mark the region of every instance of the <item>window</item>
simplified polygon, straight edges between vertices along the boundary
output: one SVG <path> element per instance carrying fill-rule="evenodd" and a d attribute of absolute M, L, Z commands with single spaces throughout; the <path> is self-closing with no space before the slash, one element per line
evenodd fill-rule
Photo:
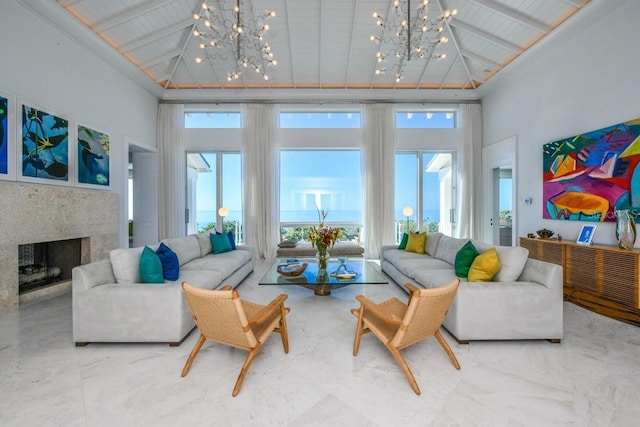
<path fill-rule="evenodd" d="M 282 111 L 279 116 L 279 124 L 280 128 L 360 128 L 360 112 L 356 111 L 337 111 L 315 112 L 287 111 Z"/>
<path fill-rule="evenodd" d="M 280 150 L 280 219 L 283 238 L 296 238 L 302 241 L 305 237 L 305 228 L 318 224 L 318 208 L 329 211 L 326 221 L 327 225 L 343 227 L 344 231 L 343 240 L 359 240 L 359 230 L 362 225 L 362 215 L 361 162 L 359 150 Z"/>
<path fill-rule="evenodd" d="M 208 230 L 217 230 L 234 231 L 237 243 L 243 243 L 242 175 L 241 153 L 232 152 L 196 152 L 187 154 L 187 193 L 188 217 L 187 234 L 199 233 Z M 219 215 L 218 210 L 222 207 L 227 208 L 228 213 L 224 218 Z"/>
<path fill-rule="evenodd" d="M 396 112 L 396 128 L 456 128 L 456 113 L 453 111 L 414 111 L 416 110 L 409 111 L 405 110 Z"/>
<path fill-rule="evenodd" d="M 396 223 L 396 242 L 400 242 L 403 233 L 408 230 L 415 231 L 441 232 L 448 235 L 453 235 L 454 224 L 450 221 L 450 214 L 454 206 L 454 154 L 450 152 L 398 152 L 395 158 L 395 203 L 394 208 Z M 407 215 L 403 208 L 411 208 L 411 215 Z"/>
<path fill-rule="evenodd" d="M 241 112 L 218 112 L 210 111 L 208 112 L 185 112 L 185 128 L 241 128 Z"/>

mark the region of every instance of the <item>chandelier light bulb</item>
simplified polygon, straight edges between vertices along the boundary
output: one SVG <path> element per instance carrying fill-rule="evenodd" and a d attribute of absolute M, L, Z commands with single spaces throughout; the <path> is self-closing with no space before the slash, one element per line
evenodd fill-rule
<path fill-rule="evenodd" d="M 195 37 L 199 37 L 200 35 L 200 34 L 198 30 L 194 30 L 193 33 L 193 34 Z"/>
<path fill-rule="evenodd" d="M 240 11 L 239 6 L 237 5 L 235 6 L 234 7 L 234 11 L 235 13 L 239 13 Z"/>
<path fill-rule="evenodd" d="M 207 46 L 203 43 L 200 43 L 199 47 L 202 49 L 205 49 L 206 47 Z"/>
<path fill-rule="evenodd" d="M 446 43 L 448 42 L 448 38 L 446 36 L 442 36 L 440 39 L 441 44 L 442 43 Z"/>
<path fill-rule="evenodd" d="M 397 83 L 399 83 L 401 79 L 401 76 L 399 75 L 397 75 L 395 81 Z"/>
<path fill-rule="evenodd" d="M 374 12 L 373 14 L 373 18 L 375 18 L 376 19 L 380 17 L 380 14 L 378 12 Z"/>
<path fill-rule="evenodd" d="M 195 20 L 199 20 L 200 19 L 200 15 L 198 14 L 194 14 L 193 17 Z"/>
<path fill-rule="evenodd" d="M 458 12 L 457 9 L 453 9 L 451 12 L 451 16 L 453 16 L 457 15 Z"/>
<path fill-rule="evenodd" d="M 276 12 L 274 11 L 270 11 L 268 14 L 269 17 L 274 17 L 276 16 Z"/>
<path fill-rule="evenodd" d="M 196 57 L 195 60 L 195 62 L 199 64 L 200 63 L 204 60 L 200 57 Z"/>
<path fill-rule="evenodd" d="M 394 0 L 394 7 L 397 8 L 399 7 L 399 0 Z"/>
<path fill-rule="evenodd" d="M 267 81 L 269 80 L 268 74 L 267 76 L 265 73 L 264 78 L 264 80 Z"/>
<path fill-rule="evenodd" d="M 264 32 L 265 31 L 268 31 L 270 28 L 271 27 L 267 24 L 266 23 L 263 27 Z"/>
<path fill-rule="evenodd" d="M 204 23 L 206 27 L 211 28 L 212 25 L 210 21 L 209 20 L 205 20 Z"/>

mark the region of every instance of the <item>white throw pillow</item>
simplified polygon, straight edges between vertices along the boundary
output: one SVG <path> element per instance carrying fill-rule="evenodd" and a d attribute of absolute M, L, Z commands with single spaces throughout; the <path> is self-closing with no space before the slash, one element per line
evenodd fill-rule
<path fill-rule="evenodd" d="M 528 259 L 529 251 L 523 247 L 495 246 L 502 267 L 501 268 L 492 281 L 505 282 L 512 282 L 517 280 L 521 274 Z"/>
<path fill-rule="evenodd" d="M 139 283 L 141 282 L 139 265 L 143 247 L 138 248 L 122 249 L 115 249 L 110 251 L 109 255 L 114 275 L 116 279 L 117 283 Z"/>

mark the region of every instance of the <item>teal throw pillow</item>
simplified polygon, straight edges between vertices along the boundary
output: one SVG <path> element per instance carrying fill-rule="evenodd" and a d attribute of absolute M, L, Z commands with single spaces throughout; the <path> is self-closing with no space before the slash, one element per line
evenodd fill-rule
<path fill-rule="evenodd" d="M 231 251 L 232 249 L 231 244 L 229 238 L 227 234 L 217 234 L 211 233 L 210 236 L 212 248 L 214 254 L 218 254 Z"/>
<path fill-rule="evenodd" d="M 143 283 L 164 283 L 162 264 L 159 257 L 152 249 L 147 246 L 145 246 L 142 252 L 139 263 L 140 272 L 140 276 Z"/>
<path fill-rule="evenodd" d="M 454 264 L 455 272 L 457 277 L 466 278 L 468 277 L 469 270 L 475 258 L 479 255 L 478 251 L 471 241 L 468 241 L 456 254 Z"/>
<path fill-rule="evenodd" d="M 179 268 L 180 264 L 176 253 L 163 243 L 160 244 L 156 252 L 162 264 L 163 276 L 166 280 L 174 281 L 179 279 Z"/>
<path fill-rule="evenodd" d="M 398 247 L 399 250 L 405 250 L 408 242 L 408 237 L 409 237 L 407 233 L 403 233 L 403 236 L 401 241 Z"/>

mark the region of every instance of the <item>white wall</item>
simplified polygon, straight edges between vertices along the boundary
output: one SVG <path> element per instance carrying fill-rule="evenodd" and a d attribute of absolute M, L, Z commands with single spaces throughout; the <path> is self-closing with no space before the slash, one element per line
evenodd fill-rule
<path fill-rule="evenodd" d="M 119 242 L 121 246 L 127 246 L 127 146 L 124 141 L 128 137 L 143 146 L 156 147 L 156 120 L 158 99 L 123 75 L 109 64 L 78 44 L 44 20 L 14 1 L 0 1 L 0 25 L 3 35 L 0 39 L 0 90 L 32 104 L 41 107 L 70 119 L 70 127 L 80 123 L 108 133 L 111 137 L 111 174 L 112 190 L 119 194 Z"/>
<path fill-rule="evenodd" d="M 583 222 L 575 221 L 542 220 L 542 144 L 640 117 L 640 90 L 637 85 L 640 74 L 640 56 L 637 51 L 640 38 L 640 0 L 593 0 L 570 20 L 571 24 L 563 31 L 557 32 L 534 48 L 526 57 L 516 61 L 482 89 L 484 145 L 490 145 L 511 136 L 517 136 L 517 169 L 519 174 L 516 192 L 518 206 L 516 235 L 521 236 L 544 227 L 562 235 L 566 239 L 575 241 Z M 615 244 L 615 224 L 608 222 L 599 224 L 594 237 L 594 243 Z M 532 205 L 525 205 L 522 198 L 530 195 L 533 201 Z"/>

